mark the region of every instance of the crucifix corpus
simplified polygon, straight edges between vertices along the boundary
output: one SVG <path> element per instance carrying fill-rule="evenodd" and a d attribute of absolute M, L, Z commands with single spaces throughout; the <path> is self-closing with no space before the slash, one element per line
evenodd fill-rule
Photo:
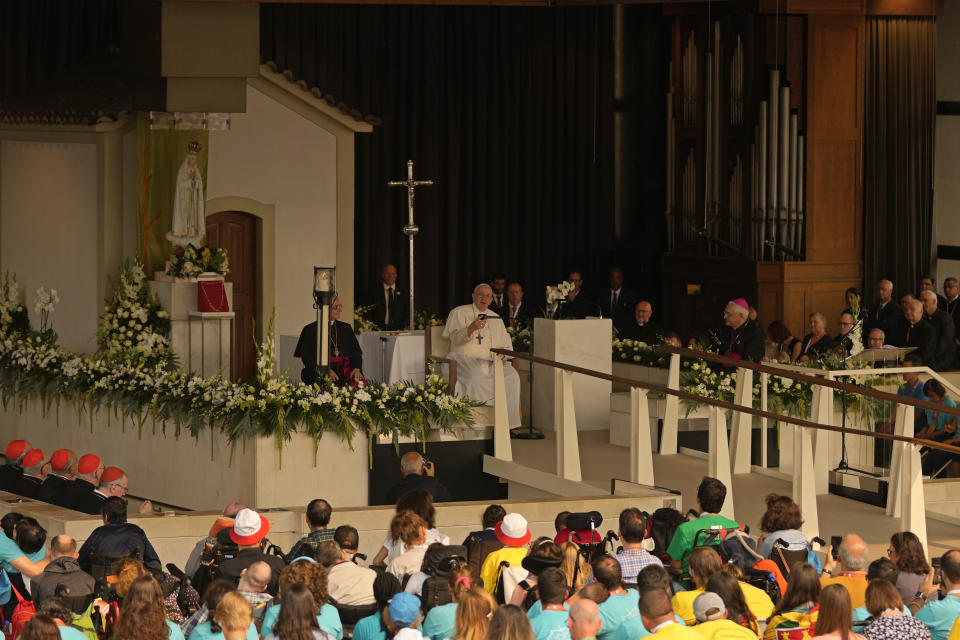
<path fill-rule="evenodd" d="M 415 330 L 414 315 L 415 311 L 414 302 L 414 239 L 420 229 L 414 222 L 414 192 L 416 187 L 434 185 L 434 180 L 415 180 L 413 176 L 414 164 L 413 160 L 407 160 L 407 180 L 388 181 L 388 187 L 406 187 L 408 196 L 408 224 L 403 227 L 403 232 L 409 239 L 409 329 Z"/>

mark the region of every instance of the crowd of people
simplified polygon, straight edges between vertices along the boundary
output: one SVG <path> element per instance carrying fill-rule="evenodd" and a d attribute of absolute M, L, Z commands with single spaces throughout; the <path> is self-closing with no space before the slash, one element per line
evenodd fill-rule
<path fill-rule="evenodd" d="M 871 560 L 865 541 L 852 532 L 821 554 L 801 530 L 804 518 L 790 496 L 769 495 L 756 538 L 740 523 L 720 515 L 728 491 L 721 481 L 705 476 L 697 489 L 697 508 L 685 514 L 665 507 L 651 515 L 631 507 L 620 512 L 615 534 L 599 535 L 600 513 L 558 513 L 553 537 L 533 537 L 525 516 L 496 504 L 485 507 L 476 530 L 454 545 L 438 523 L 434 500 L 442 488 L 432 475 L 421 483 L 405 480 L 399 487 L 387 534 L 369 566 L 365 566 L 357 527 L 338 522 L 331 503 L 318 497 L 307 505 L 305 517 L 309 532 L 286 553 L 269 542 L 270 520 L 237 502 L 229 503 L 182 566 L 165 573 L 143 530 L 126 522 L 125 499 L 112 495 L 100 506 L 103 523 L 79 547 L 69 535 L 50 538 L 35 519 L 12 513 L 1 519 L 0 558 L 16 593 L 4 606 L 4 619 L 18 621 L 7 637 L 38 640 L 115 638 L 119 640 L 341 640 L 347 636 L 360 640 L 582 640 L 635 640 L 649 636 L 662 640 L 958 640 L 960 631 L 960 550 L 951 550 L 930 562 L 919 539 L 912 532 L 894 532 L 885 557 Z M 33 609 L 25 616 L 21 600 L 32 600 Z"/>

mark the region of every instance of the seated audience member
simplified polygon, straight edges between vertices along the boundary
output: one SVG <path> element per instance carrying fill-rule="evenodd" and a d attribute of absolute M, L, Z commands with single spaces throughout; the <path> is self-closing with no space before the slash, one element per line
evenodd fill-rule
<path fill-rule="evenodd" d="M 213 620 L 219 625 L 224 640 L 256 640 L 257 636 L 255 627 L 253 623 L 253 613 L 251 605 L 242 595 L 236 592 L 228 592 L 223 596 L 214 613 Z"/>
<path fill-rule="evenodd" d="M 597 640 L 604 640 L 613 637 L 621 624 L 638 615 L 638 604 L 639 592 L 633 589 L 628 590 L 624 588 L 620 565 L 614 557 L 605 554 L 594 562 L 594 578 L 607 589 L 609 596 L 599 607 L 603 625 Z"/>
<path fill-rule="evenodd" d="M 18 637 L 22 640 L 62 640 L 62 635 L 57 624 L 51 617 L 41 614 L 37 614 L 26 621 Z"/>
<path fill-rule="evenodd" d="M 724 325 L 719 334 L 720 346 L 723 355 L 734 358 L 757 362 L 761 361 L 764 355 L 766 338 L 763 329 L 753 321 L 749 320 L 749 306 L 744 298 L 738 298 L 729 302 L 723 311 Z"/>
<path fill-rule="evenodd" d="M 826 332 L 827 321 L 825 315 L 819 312 L 814 312 L 809 315 L 809 326 L 810 332 L 802 340 L 799 360 L 806 356 L 811 360 L 815 360 L 827 354 L 834 347 L 834 342 L 830 335 Z"/>
<path fill-rule="evenodd" d="M 393 558 L 387 566 L 387 570 L 403 582 L 404 575 L 411 575 L 420 570 L 425 553 L 428 547 L 426 540 L 427 523 L 418 515 L 412 511 L 405 510 L 396 514 L 391 522 L 390 529 L 392 535 L 403 543 L 404 552 Z"/>
<path fill-rule="evenodd" d="M 774 345 L 778 360 L 785 361 L 794 361 L 799 355 L 800 346 L 802 341 L 798 338 L 794 337 L 787 326 L 781 320 L 776 320 L 771 322 L 767 329 L 767 334 Z M 795 349 L 797 353 L 796 358 L 794 354 Z"/>
<path fill-rule="evenodd" d="M 602 626 L 597 603 L 583 597 L 574 602 L 570 607 L 570 611 L 568 615 L 568 632 L 571 640 L 584 640 L 596 638 Z"/>
<path fill-rule="evenodd" d="M 719 514 L 726 497 L 726 487 L 721 481 L 715 478 L 705 476 L 698 487 L 697 500 L 700 517 L 695 520 L 682 523 L 677 528 L 667 550 L 674 568 L 682 570 L 683 579 L 689 583 L 688 560 L 696 541 L 696 535 L 701 530 L 717 528 L 728 529 L 738 528 L 739 524 L 734 521 Z M 692 624 L 692 618 L 687 622 Z"/>
<path fill-rule="evenodd" d="M 390 488 L 387 494 L 387 498 L 390 503 L 395 503 L 405 494 L 412 491 L 428 491 L 432 496 L 434 502 L 450 501 L 452 497 L 448 489 L 442 485 L 436 477 L 435 462 L 427 462 L 421 454 L 411 451 L 401 456 L 401 471 L 402 481 Z"/>
<path fill-rule="evenodd" d="M 237 586 L 237 592 L 250 603 L 255 624 L 257 630 L 261 626 L 266 609 L 273 598 L 266 590 L 272 576 L 272 570 L 267 563 L 259 561 L 252 564 L 243 571 Z"/>
<path fill-rule="evenodd" d="M 841 584 L 847 589 L 853 607 L 864 606 L 865 591 L 867 586 L 866 569 L 869 563 L 868 548 L 862 538 L 854 534 L 849 534 L 842 539 L 838 553 L 840 573 L 835 578 L 832 574 L 839 564 L 832 556 L 832 547 L 828 546 L 823 574 L 821 578 L 821 588 L 833 584 Z"/>
<path fill-rule="evenodd" d="M 729 620 L 747 630 L 755 637 L 760 636 L 760 628 L 756 616 L 749 607 L 744 597 L 744 587 L 749 586 L 726 571 L 722 571 L 714 574 L 707 583 L 706 593 L 714 593 L 720 596 L 726 608 L 727 616 Z M 771 601 L 763 620 L 768 618 L 774 608 Z M 696 599 L 694 605 L 694 613 L 696 613 Z"/>
<path fill-rule="evenodd" d="M 105 468 L 99 456 L 92 454 L 84 454 L 77 463 L 77 474 L 73 481 L 70 489 L 67 508 L 93 515 L 100 515 L 101 507 L 107 496 L 98 489 Z"/>
<path fill-rule="evenodd" d="M 424 637 L 434 640 L 445 640 L 453 637 L 457 607 L 464 594 L 472 589 L 481 589 L 477 584 L 471 568 L 467 565 L 458 565 L 450 569 L 448 576 L 448 586 L 452 602 L 432 607 L 427 614 L 424 620 L 422 632 Z"/>
<path fill-rule="evenodd" d="M 404 591 L 416 595 L 422 599 L 422 588 L 427 579 L 431 577 L 429 571 L 429 559 L 432 551 L 440 549 L 444 546 L 438 543 L 427 545 L 419 570 L 415 573 L 404 576 L 405 584 Z"/>
<path fill-rule="evenodd" d="M 913 371 L 908 371 L 901 374 L 904 383 L 897 388 L 897 395 L 924 401 L 929 401 L 924 391 L 924 383 L 919 376 L 919 372 Z M 914 433 L 906 436 L 919 434 L 926 425 L 926 410 L 919 408 L 914 408 Z M 923 360 L 913 354 L 907 354 L 903 360 L 902 367 L 923 367 Z M 896 412 L 892 411 L 889 419 L 880 429 L 886 433 L 893 433 Z"/>
<path fill-rule="evenodd" d="M 698 624 L 691 628 L 709 640 L 756 640 L 757 634 L 731 619 L 723 599 L 717 593 L 706 591 L 698 596 L 694 601 L 694 611 Z"/>
<path fill-rule="evenodd" d="M 662 562 L 643 548 L 643 541 L 646 534 L 646 522 L 639 509 L 631 507 L 620 512 L 618 533 L 623 550 L 614 556 L 620 565 L 624 583 L 633 584 L 637 583 L 637 576 L 641 570 L 650 565 L 662 566 Z"/>
<path fill-rule="evenodd" d="M 50 455 L 50 468 L 41 486 L 38 496 L 39 500 L 62 507 L 67 507 L 68 492 L 76 470 L 77 457 L 70 449 L 58 449 Z"/>
<path fill-rule="evenodd" d="M 941 557 L 941 570 L 942 588 L 947 594 L 942 600 L 928 601 L 915 614 L 916 618 L 922 621 L 930 631 L 932 640 L 946 640 L 955 621 L 960 615 L 960 550 L 950 550 Z M 925 582 L 914 600 L 929 600 L 929 596 L 932 590 Z"/>
<path fill-rule="evenodd" d="M 375 602 L 373 587 L 377 572 L 357 564 L 352 560 L 359 546 L 359 536 L 356 528 L 346 525 L 336 528 L 334 540 L 340 545 L 341 555 L 338 561 L 329 568 L 328 575 L 328 589 L 330 598 L 342 605 L 352 606 L 369 605 Z"/>
<path fill-rule="evenodd" d="M 503 543 L 499 541 L 495 533 L 495 527 L 503 518 L 506 514 L 505 509 L 500 505 L 490 505 L 484 511 L 481 522 L 484 528 L 480 531 L 471 532 L 463 543 L 467 550 L 468 562 L 473 569 L 475 575 L 479 575 L 484 560 L 489 553 L 503 547 Z"/>
<path fill-rule="evenodd" d="M 838 325 L 839 331 L 834 340 L 834 351 L 844 358 L 850 355 L 853 348 L 853 338 L 851 334 L 855 324 L 852 314 L 848 312 L 842 312 L 838 320 Z"/>
<path fill-rule="evenodd" d="M 908 531 L 893 534 L 890 540 L 887 555 L 898 571 L 895 585 L 902 600 L 909 601 L 917 593 L 921 584 L 927 576 L 930 570 L 930 566 L 926 559 L 926 554 L 922 544 L 916 534 Z"/>
<path fill-rule="evenodd" d="M 560 511 L 555 518 L 555 526 L 556 534 L 554 538 L 554 543 L 561 544 L 569 540 L 579 544 L 590 543 L 598 543 L 602 541 L 602 537 L 598 531 L 587 529 L 571 530 L 567 525 L 567 519 L 573 514 L 568 511 Z"/>
<path fill-rule="evenodd" d="M 896 337 L 892 342 L 901 347 L 916 347 L 915 353 L 929 364 L 935 361 L 936 351 L 936 329 L 923 318 L 923 304 L 918 300 L 911 300 L 906 306 L 904 318 L 901 322 Z"/>
<path fill-rule="evenodd" d="M 471 588 L 460 596 L 455 615 L 454 630 L 452 638 L 459 640 L 482 640 L 486 637 L 489 626 L 489 622 L 498 607 L 497 603 L 491 594 L 484 589 Z"/>
<path fill-rule="evenodd" d="M 691 628 L 677 622 L 675 618 L 675 613 L 671 605 L 671 600 L 668 591 L 657 589 L 652 589 L 641 594 L 639 600 L 639 611 L 644 626 L 653 638 L 657 640 L 702 640 L 703 636 Z"/>
<path fill-rule="evenodd" d="M 101 510 L 103 525 L 94 530 L 80 548 L 78 558 L 79 565 L 85 571 L 90 572 L 95 560 L 95 555 L 112 561 L 122 557 L 134 557 L 141 560 L 145 568 L 155 575 L 162 573 L 162 565 L 157 554 L 142 528 L 127 521 L 127 502 L 123 498 L 112 496 L 105 500 Z"/>
<path fill-rule="evenodd" d="M 180 626 L 187 640 L 221 640 L 223 634 L 219 622 L 214 619 L 220 604 L 228 594 L 234 594 L 242 596 L 229 581 L 219 579 L 210 583 L 204 595 L 203 603 L 196 613 Z M 247 640 L 257 640 L 258 636 L 251 609 L 251 620 L 246 630 Z M 249 634 L 252 627 L 252 635 Z"/>
<path fill-rule="evenodd" d="M 790 496 L 773 494 L 768 494 L 765 500 L 767 508 L 761 520 L 761 528 L 762 534 L 759 541 L 758 553 L 765 558 L 773 559 L 776 554 L 773 544 L 779 540 L 786 544 L 785 549 L 791 551 L 808 551 L 807 560 L 819 570 L 821 566 L 819 558 L 815 553 L 809 553 L 810 543 L 800 530 L 803 520 L 799 507 Z"/>
<path fill-rule="evenodd" d="M 504 518 L 495 528 L 495 533 L 500 541 L 504 543 L 504 547 L 489 554 L 482 565 L 480 576 L 483 582 L 484 589 L 491 594 L 495 592 L 500 574 L 500 562 L 507 561 L 512 566 L 521 566 L 522 561 L 528 552 L 527 546 L 531 537 L 526 519 L 522 515 L 515 513 L 509 513 Z"/>
<path fill-rule="evenodd" d="M 360 620 L 354 625 L 353 634 L 353 640 L 389 640 L 385 623 L 385 618 L 389 616 L 388 608 L 389 602 L 394 596 L 401 591 L 401 583 L 391 574 L 382 571 L 377 574 L 373 587 L 375 600 L 379 611 Z"/>
<path fill-rule="evenodd" d="M 852 611 L 850 593 L 842 584 L 836 583 L 825 586 L 822 590 L 819 601 L 819 613 L 815 627 L 816 633 L 815 640 L 864 640 L 863 636 L 852 631 Z"/>
<path fill-rule="evenodd" d="M 37 614 L 41 616 L 49 616 L 56 625 L 59 632 L 59 636 L 58 640 L 83 640 L 88 637 L 73 625 L 74 619 L 74 613 L 65 599 L 57 597 L 50 597 L 45 599 L 42 603 L 37 602 Z"/>
<path fill-rule="evenodd" d="M 935 283 L 932 276 L 928 275 L 923 275 L 920 280 L 920 285 L 917 298 L 922 298 L 925 291 L 930 291 L 936 300 L 937 308 L 944 310 L 947 310 L 947 298 L 944 296 L 937 293 Z"/>
<path fill-rule="evenodd" d="M 25 598 L 29 599 L 29 580 L 41 574 L 49 560 L 45 549 L 46 531 L 35 518 L 22 516 L 18 517 L 12 526 L 13 540 L 8 539 L 5 534 L 0 536 L 0 566 L 6 571 L 11 583 Z M 14 596 L 3 606 L 2 613 L 9 620 L 18 601 Z"/>
<path fill-rule="evenodd" d="M 332 508 L 326 500 L 318 498 L 313 500 L 307 505 L 305 518 L 310 530 L 308 534 L 296 542 L 284 559 L 288 564 L 298 557 L 305 555 L 304 548 L 308 543 L 317 544 L 326 540 L 333 540 L 335 531 L 327 528 L 331 518 Z"/>
<path fill-rule="evenodd" d="M 98 489 L 99 493 L 107 497 L 115 496 L 122 498 L 127 495 L 129 480 L 123 469 L 111 466 L 104 469 L 100 478 L 100 485 Z M 152 504 L 150 500 L 145 500 L 139 505 L 138 512 L 141 514 L 147 514 L 152 512 Z"/>
<path fill-rule="evenodd" d="M 554 640 L 563 636 L 568 624 L 568 610 L 564 603 L 567 596 L 567 587 L 565 575 L 557 568 L 551 567 L 543 570 L 540 574 L 537 587 L 541 608 L 541 612 L 531 620 L 532 630 L 537 640 Z"/>
<path fill-rule="evenodd" d="M 592 567 L 587 561 L 585 557 L 580 551 L 579 546 L 572 542 L 568 541 L 561 545 L 563 560 L 560 567 L 567 579 L 567 583 L 570 587 L 572 592 L 578 592 L 590 580 L 592 580 Z"/>
<path fill-rule="evenodd" d="M 886 336 L 883 330 L 876 327 L 868 331 L 866 340 L 865 347 L 869 349 L 878 349 L 885 348 L 886 344 Z"/>
<path fill-rule="evenodd" d="M 916 434 L 916 437 L 952 445 L 960 444 L 960 436 L 957 432 L 958 417 L 944 412 L 932 411 L 928 409 L 926 413 L 926 426 Z M 937 450 L 930 450 L 924 458 L 922 463 L 923 473 L 931 476 L 956 458 L 953 453 Z M 930 402 L 953 408 L 957 406 L 954 400 L 946 394 L 946 390 L 941 382 L 935 379 L 929 379 L 924 384 L 924 391 Z"/>
<path fill-rule="evenodd" d="M 522 568 L 527 572 L 527 576 L 517 584 L 508 603 L 527 609 L 537 600 L 537 587 L 540 573 L 548 568 L 555 568 L 559 571 L 563 558 L 561 547 L 548 538 L 544 537 L 531 544 L 529 553 L 521 562 Z"/>
<path fill-rule="evenodd" d="M 896 587 L 896 582 L 899 572 L 894 564 L 888 558 L 884 557 L 871 562 L 867 571 L 867 575 L 868 587 L 870 582 L 880 579 L 885 580 Z M 854 631 L 861 632 L 866 623 L 870 621 L 871 616 L 864 605 L 853 610 Z M 905 604 L 903 610 L 906 614 L 911 615 L 909 610 Z"/>
<path fill-rule="evenodd" d="M 938 308 L 937 294 L 933 291 L 925 291 L 920 294 L 920 299 L 923 309 L 923 319 L 934 329 L 935 343 L 935 348 L 930 366 L 935 371 L 945 371 L 953 366 L 956 348 L 954 320 L 949 314 Z"/>
<path fill-rule="evenodd" d="M 492 617 L 485 639 L 490 640 L 536 640 L 529 621 L 520 607 L 510 604 L 499 607 Z"/>
<path fill-rule="evenodd" d="M 4 454 L 5 464 L 0 467 L 0 491 L 13 492 L 22 474 L 22 470 L 21 463 L 23 458 L 32 448 L 29 442 L 25 440 L 13 440 L 7 446 Z"/>
<path fill-rule="evenodd" d="M 206 536 L 196 543 L 189 556 L 184 569 L 185 574 L 192 578 L 200 567 L 205 554 L 211 553 L 218 544 L 232 544 L 228 532 L 233 529 L 235 515 L 242 509 L 246 508 L 243 504 L 233 501 L 228 504 L 214 522 Z"/>
<path fill-rule="evenodd" d="M 783 596 L 771 615 L 766 626 L 764 634 L 764 640 L 776 640 L 778 631 L 783 632 L 798 629 L 808 629 L 815 624 L 818 612 L 815 608 L 819 599 L 821 588 L 819 572 L 810 563 L 797 563 L 792 567 L 787 580 L 787 586 Z"/>
<path fill-rule="evenodd" d="M 263 548 L 266 536 L 271 526 L 269 520 L 250 509 L 242 509 L 235 515 L 233 528 L 229 530 L 229 537 L 238 547 L 238 552 L 234 557 L 221 563 L 215 576 L 229 580 L 237 584 L 244 570 L 255 562 L 262 561 L 267 563 L 272 571 L 271 579 L 266 591 L 274 596 L 277 592 L 277 584 L 280 574 L 284 567 L 283 561 L 280 557 L 264 553 Z"/>
<path fill-rule="evenodd" d="M 184 640 L 180 627 L 167 619 L 163 593 L 159 584 L 150 574 L 144 574 L 135 579 L 124 596 L 119 619 L 114 631 L 114 638 L 155 638 L 164 636 L 171 640 Z"/>
<path fill-rule="evenodd" d="M 43 467 L 45 463 L 45 455 L 42 450 L 35 448 L 25 454 L 21 461 L 22 473 L 14 487 L 13 492 L 23 497 L 36 500 L 39 496 L 41 486 L 43 482 Z"/>
<path fill-rule="evenodd" d="M 57 586 L 63 585 L 69 588 L 69 595 L 72 602 L 76 602 L 94 592 L 95 581 L 93 577 L 81 569 L 78 562 L 77 543 L 70 535 L 60 534 L 51 539 L 49 554 L 50 561 L 41 575 L 32 579 L 30 590 L 34 601 L 39 604 L 56 595 Z M 84 608 L 80 608 L 76 613 L 81 613 Z"/>
<path fill-rule="evenodd" d="M 640 341 L 650 345 L 660 344 L 663 340 L 663 328 L 652 321 L 652 306 L 649 301 L 643 300 L 637 302 L 632 312 L 634 317 L 630 320 L 624 319 L 618 328 L 620 338 Z"/>
<path fill-rule="evenodd" d="M 902 599 L 895 586 L 886 580 L 878 579 L 870 582 L 866 591 L 866 608 L 873 620 L 863 629 L 863 635 L 870 640 L 929 640 L 930 632 L 923 622 L 903 612 L 904 607 Z"/>
<path fill-rule="evenodd" d="M 675 331 L 669 331 L 664 334 L 664 344 L 667 345 L 673 346 L 678 348 L 682 347 L 682 344 L 679 333 Z"/>
<path fill-rule="evenodd" d="M 263 636 L 265 640 L 302 640 L 305 634 L 316 640 L 329 640 L 336 637 L 324 628 L 316 614 L 318 606 L 317 600 L 308 584 L 294 583 L 283 589 L 281 597 L 281 603 L 270 610 L 278 609 L 274 627 L 272 622 L 268 633 L 267 628 L 267 620 L 264 621 L 264 627 Z M 395 599 L 403 594 L 399 594 Z"/>
<path fill-rule="evenodd" d="M 275 604 L 266 610 L 260 635 L 265 638 L 270 635 L 283 616 L 282 606 L 286 603 L 292 589 L 305 588 L 311 596 L 314 603 L 323 603 L 318 606 L 312 604 L 312 610 L 320 630 L 339 640 L 343 638 L 343 630 L 337 609 L 328 603 L 327 580 L 327 570 L 317 563 L 307 560 L 299 560 L 284 568 L 279 580 L 279 599 L 281 604 Z"/>
<path fill-rule="evenodd" d="M 663 590 L 669 593 L 671 586 L 671 579 L 669 574 L 662 565 L 648 565 L 637 575 L 637 589 L 641 595 L 649 590 L 658 589 Z M 649 631 L 643 626 L 642 618 L 636 617 L 622 623 L 614 636 L 613 640 L 638 640 L 649 635 Z M 681 625 L 685 624 L 681 617 L 675 615 L 676 621 Z"/>
<path fill-rule="evenodd" d="M 709 580 L 717 573 L 723 570 L 724 566 L 718 553 L 714 547 L 697 547 L 690 556 L 690 572 L 696 588 L 689 591 L 679 591 L 672 597 L 672 605 L 677 614 L 683 619 L 686 624 L 691 625 L 695 623 L 692 605 L 696 596 L 705 591 Z M 759 620 L 767 620 L 774 609 L 773 603 L 764 591 L 745 582 L 738 580 L 738 584 L 742 590 L 744 599 L 753 615 Z"/>
<path fill-rule="evenodd" d="M 440 533 L 436 526 L 436 510 L 433 504 L 434 500 L 432 495 L 428 491 L 409 491 L 397 501 L 395 513 L 399 514 L 403 511 L 411 511 L 421 517 L 427 525 L 425 544 L 429 545 L 435 543 L 446 545 L 450 544 L 449 537 Z M 371 565 L 385 565 L 405 552 L 404 542 L 391 530 L 383 542 Z"/>

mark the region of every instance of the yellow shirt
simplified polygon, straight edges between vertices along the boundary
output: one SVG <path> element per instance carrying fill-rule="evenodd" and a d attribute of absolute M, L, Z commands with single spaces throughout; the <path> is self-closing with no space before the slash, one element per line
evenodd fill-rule
<path fill-rule="evenodd" d="M 842 573 L 836 577 L 821 577 L 821 588 L 825 587 L 831 584 L 842 584 L 850 594 L 852 609 L 865 606 L 865 593 L 868 583 L 865 572 L 859 572 L 851 571 Z"/>
<path fill-rule="evenodd" d="M 691 628 L 699 633 L 708 640 L 757 640 L 758 636 L 748 629 L 730 620 L 724 618 L 697 624 Z"/>
<path fill-rule="evenodd" d="M 521 566 L 522 559 L 527 555 L 527 547 L 504 547 L 496 551 L 490 553 L 486 558 L 482 566 L 480 576 L 483 581 L 485 589 L 492 594 L 494 593 L 500 573 L 500 563 L 505 560 L 512 566 Z"/>
<path fill-rule="evenodd" d="M 703 636 L 694 631 L 693 628 L 682 625 L 676 622 L 674 622 L 661 628 L 651 635 L 647 636 L 647 640 L 703 640 Z"/>
<path fill-rule="evenodd" d="M 952 627 L 949 635 L 947 640 L 960 640 L 960 619 L 959 617 Z"/>
<path fill-rule="evenodd" d="M 775 606 L 765 591 L 741 581 L 739 583 L 747 605 L 753 615 L 759 620 L 766 620 L 772 614 Z M 682 618 L 687 625 L 693 625 L 697 623 L 693 610 L 693 602 L 697 596 L 704 592 L 704 588 L 695 590 L 678 592 L 671 599 L 675 613 Z"/>

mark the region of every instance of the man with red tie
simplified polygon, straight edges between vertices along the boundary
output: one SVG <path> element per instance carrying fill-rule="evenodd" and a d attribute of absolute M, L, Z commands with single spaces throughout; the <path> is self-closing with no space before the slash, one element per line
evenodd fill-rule
<path fill-rule="evenodd" d="M 521 283 L 513 281 L 509 284 L 506 289 L 507 304 L 503 307 L 501 315 L 508 327 L 513 328 L 526 326 L 532 328 L 532 323 L 535 315 L 528 305 L 523 304 L 524 292 Z"/>

